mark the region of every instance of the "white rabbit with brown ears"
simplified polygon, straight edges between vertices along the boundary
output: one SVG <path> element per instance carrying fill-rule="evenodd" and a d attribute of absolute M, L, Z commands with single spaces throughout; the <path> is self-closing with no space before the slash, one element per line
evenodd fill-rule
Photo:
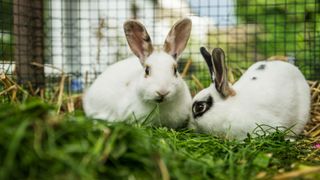
<path fill-rule="evenodd" d="M 157 107 L 159 117 L 159 121 L 152 123 L 159 126 L 165 126 L 171 128 L 178 128 L 186 125 L 191 117 L 191 97 L 190 92 L 185 82 L 180 75 L 177 68 L 177 62 L 181 54 L 185 48 L 190 35 L 192 23 L 190 19 L 184 18 L 174 24 L 166 38 L 163 46 L 163 50 L 155 50 L 151 42 L 151 40 L 143 24 L 135 20 L 129 20 L 124 23 L 124 30 L 127 41 L 132 51 L 137 56 L 123 60 L 108 67 L 94 82 L 84 94 L 83 105 L 86 115 L 94 118 L 112 121 L 121 121 L 129 118 L 133 116 L 138 119 L 142 119 L 146 117 Z"/>
<path fill-rule="evenodd" d="M 225 63 L 225 55 L 222 49 L 218 48 L 214 48 L 211 55 L 203 46 L 200 51 L 208 66 L 210 74 L 212 78 L 212 84 L 207 88 L 201 91 L 194 97 L 192 108 L 194 118 L 191 123 L 198 131 L 225 137 L 239 139 L 244 139 L 248 133 L 252 133 L 258 125 L 262 125 L 261 128 L 280 127 L 287 128 L 291 128 L 292 133 L 288 135 L 301 133 L 305 125 L 309 119 L 310 103 L 310 89 L 305 78 L 298 68 L 289 63 L 281 61 L 261 61 L 254 64 L 249 68 L 233 86 L 228 83 L 227 70 Z"/>

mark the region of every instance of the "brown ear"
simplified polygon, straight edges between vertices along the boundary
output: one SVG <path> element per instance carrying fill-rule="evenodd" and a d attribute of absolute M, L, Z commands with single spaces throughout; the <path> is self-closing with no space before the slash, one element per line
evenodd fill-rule
<path fill-rule="evenodd" d="M 165 41 L 164 44 L 164 51 L 176 58 L 180 55 L 185 48 L 190 35 L 192 24 L 191 20 L 189 18 L 185 18 L 181 20 L 180 20 L 174 24 L 167 36 Z"/>
<path fill-rule="evenodd" d="M 127 41 L 133 53 L 140 59 L 141 63 L 144 63 L 144 60 L 153 52 L 153 48 L 150 37 L 147 32 L 144 26 L 144 25 L 137 21 L 133 20 L 129 20 L 125 22 L 123 26 Z"/>
<path fill-rule="evenodd" d="M 227 68 L 225 62 L 225 56 L 224 51 L 220 48 L 215 48 L 214 50 L 213 48 L 212 55 L 213 66 L 215 77 L 215 86 L 218 92 L 224 97 L 233 96 L 235 95 L 235 91 L 230 87 L 228 81 Z"/>

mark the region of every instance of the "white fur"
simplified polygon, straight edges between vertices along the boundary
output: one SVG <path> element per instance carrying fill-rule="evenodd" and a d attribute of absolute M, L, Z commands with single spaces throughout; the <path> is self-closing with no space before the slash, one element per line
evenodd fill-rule
<path fill-rule="evenodd" d="M 262 124 L 274 127 L 282 126 L 283 127 L 293 127 L 292 131 L 297 134 L 301 133 L 305 125 L 309 119 L 310 103 L 310 89 L 304 77 L 298 68 L 289 63 L 280 61 L 262 61 L 252 65 L 232 87 L 235 91 L 236 95 L 223 99 L 216 90 L 214 84 L 203 90 L 194 97 L 193 102 L 202 100 L 211 95 L 214 101 L 213 106 L 204 114 L 196 119 L 192 122 L 198 130 L 206 133 L 210 133 L 227 137 L 241 139 L 245 138 L 247 133 L 251 133 L 257 126 Z M 265 69 L 261 70 L 256 70 L 262 64 L 266 64 Z M 251 79 L 255 76 L 255 80 Z"/>
<path fill-rule="evenodd" d="M 129 58 L 119 62 L 107 68 L 96 80 L 84 95 L 83 101 L 83 105 L 86 115 L 96 118 L 111 121 L 122 121 L 131 118 L 134 120 L 143 120 L 149 116 L 152 112 L 157 112 L 153 116 L 153 124 L 173 128 L 181 127 L 187 123 L 191 116 L 190 108 L 191 106 L 191 96 L 187 86 L 177 71 L 177 59 L 184 49 L 190 36 L 192 22 L 189 18 L 184 18 L 175 23 L 169 32 L 165 41 L 162 51 L 155 51 L 152 45 L 151 40 L 143 24 L 135 20 L 129 20 L 124 23 L 124 31 L 130 48 L 137 57 Z"/>
<path fill-rule="evenodd" d="M 128 119 L 134 114 L 137 119 L 144 118 L 158 105 L 159 116 L 160 122 L 155 122 L 155 124 L 175 128 L 180 127 L 184 122 L 190 118 L 191 96 L 188 87 L 180 75 L 174 77 L 173 66 L 176 62 L 171 56 L 164 52 L 154 52 L 146 59 L 145 64 L 150 65 L 151 77 L 145 78 L 144 70 L 138 58 L 134 57 L 126 59 L 108 67 L 96 80 L 84 95 L 83 104 L 86 115 L 96 118 L 111 121 L 115 121 Z M 156 95 L 156 91 L 168 91 L 170 92 L 165 101 L 159 104 L 154 101 Z"/>

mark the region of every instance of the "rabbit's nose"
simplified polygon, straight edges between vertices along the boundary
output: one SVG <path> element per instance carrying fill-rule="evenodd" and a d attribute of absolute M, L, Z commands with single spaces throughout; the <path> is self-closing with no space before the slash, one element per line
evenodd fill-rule
<path fill-rule="evenodd" d="M 158 95 L 163 98 L 169 94 L 169 91 L 165 91 L 161 90 L 163 91 L 156 91 L 157 95 Z"/>
<path fill-rule="evenodd" d="M 158 103 L 160 103 L 164 101 L 166 95 L 167 96 L 169 93 L 169 91 L 156 91 L 156 94 L 159 96 L 154 100 Z"/>

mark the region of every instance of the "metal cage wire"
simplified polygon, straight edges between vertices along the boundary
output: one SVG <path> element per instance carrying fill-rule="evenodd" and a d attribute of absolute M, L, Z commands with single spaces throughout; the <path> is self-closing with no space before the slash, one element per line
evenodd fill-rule
<path fill-rule="evenodd" d="M 191 38 L 179 62 L 181 72 L 188 60 L 192 60 L 192 64 L 188 71 L 187 78 L 191 89 L 196 89 L 191 77 L 192 75 L 205 85 L 209 83 L 209 74 L 199 51 L 201 45 L 211 49 L 218 46 L 225 50 L 227 62 L 230 68 L 236 75 L 245 70 L 248 66 L 257 61 L 266 59 L 272 56 L 285 56 L 298 66 L 307 78 L 311 80 L 320 80 L 320 0 L 281 0 L 277 1 L 261 0 L 131 0 L 63 0 L 0 0 L 0 68 L 2 72 L 17 77 L 17 81 L 21 83 L 31 82 L 35 87 L 53 87 L 60 77 L 62 72 L 68 75 L 68 90 L 75 92 L 81 92 L 109 65 L 133 55 L 127 45 L 122 27 L 124 21 L 131 18 L 137 19 L 145 25 L 155 45 L 161 46 L 172 24 L 180 18 L 185 17 L 190 17 L 193 23 Z"/>

